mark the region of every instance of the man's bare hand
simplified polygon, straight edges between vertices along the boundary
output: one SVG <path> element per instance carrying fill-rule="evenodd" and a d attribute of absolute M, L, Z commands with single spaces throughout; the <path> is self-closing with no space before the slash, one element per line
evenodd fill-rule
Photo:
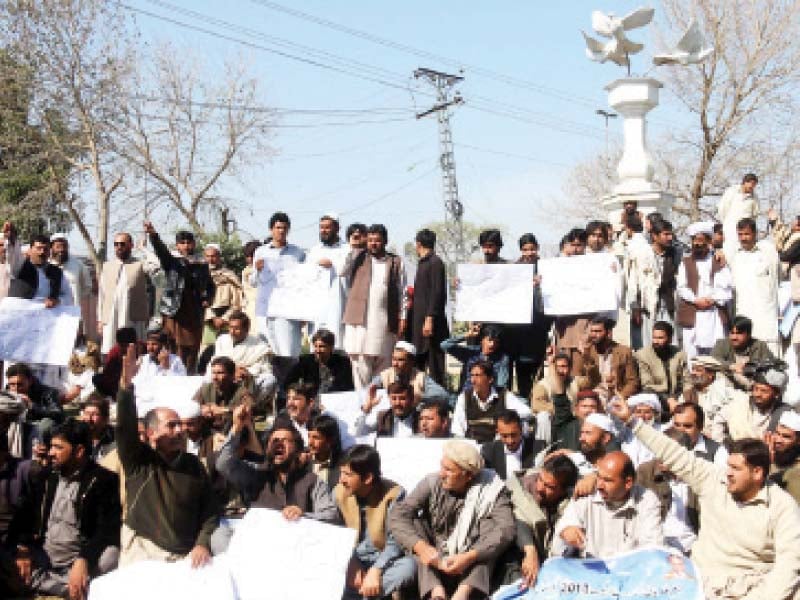
<path fill-rule="evenodd" d="M 318 265 L 324 268 L 330 268 L 332 267 L 332 263 L 331 259 L 323 258 L 318 261 Z"/>
<path fill-rule="evenodd" d="M 421 540 L 414 545 L 413 550 L 414 554 L 416 554 L 419 561 L 426 566 L 437 567 L 440 559 L 441 558 L 439 552 L 431 545 Z"/>
<path fill-rule="evenodd" d="M 87 561 L 82 558 L 78 558 L 73 564 L 68 573 L 68 591 L 70 600 L 84 600 L 87 595 L 89 579 L 89 571 Z"/>
<path fill-rule="evenodd" d="M 132 386 L 132 382 L 138 371 L 137 356 L 135 344 L 129 344 L 125 353 L 122 359 L 122 370 L 120 380 L 120 386 L 122 389 L 129 390 Z"/>
<path fill-rule="evenodd" d="M 376 597 L 380 596 L 381 586 L 381 570 L 372 566 L 363 578 L 361 585 L 359 589 L 359 594 L 365 597 Z"/>
<path fill-rule="evenodd" d="M 584 497 L 593 494 L 596 488 L 597 475 L 593 473 L 590 473 L 578 480 L 575 486 L 573 497 L 576 498 Z"/>
<path fill-rule="evenodd" d="M 568 526 L 561 533 L 561 538 L 569 545 L 577 548 L 583 550 L 585 546 L 585 532 L 580 527 L 574 526 Z"/>
<path fill-rule="evenodd" d="M 151 235 L 156 234 L 156 231 L 151 221 L 145 221 L 144 224 L 144 230 L 147 235 Z"/>
<path fill-rule="evenodd" d="M 434 332 L 434 322 L 432 316 L 427 316 L 424 321 L 422 329 L 422 337 L 431 337 Z"/>
<path fill-rule="evenodd" d="M 282 514 L 285 519 L 289 521 L 297 521 L 302 517 L 303 513 L 302 509 L 297 506 L 291 505 L 286 507 L 282 510 Z"/>
<path fill-rule="evenodd" d="M 44 301 L 44 307 L 50 309 L 50 308 L 54 308 L 58 304 L 58 300 L 53 298 L 46 298 Z"/>
<path fill-rule="evenodd" d="M 527 589 L 533 587 L 537 578 L 539 569 L 539 562 L 537 553 L 534 546 L 530 550 L 526 547 L 525 555 L 521 564 L 521 575 L 522 573 L 521 589 Z"/>
<path fill-rule="evenodd" d="M 189 554 L 191 562 L 191 568 L 196 569 L 204 566 L 210 562 L 211 556 L 209 549 L 201 545 L 196 545 Z"/>
<path fill-rule="evenodd" d="M 774 207 L 772 207 L 768 209 L 767 216 L 769 222 L 774 222 L 778 220 L 779 219 L 779 215 L 777 211 Z"/>
<path fill-rule="evenodd" d="M 476 559 L 475 551 L 469 551 L 464 553 L 458 554 L 444 558 L 440 563 L 440 570 L 447 575 L 460 575 L 467 571 L 474 563 Z"/>
<path fill-rule="evenodd" d="M 255 261 L 254 265 L 256 269 L 256 270 L 260 272 L 264 267 L 264 258 L 260 258 Z"/>
<path fill-rule="evenodd" d="M 624 423 L 628 423 L 631 418 L 632 414 L 631 408 L 628 406 L 627 402 L 621 399 L 616 399 L 609 403 L 608 408 L 609 413 Z"/>

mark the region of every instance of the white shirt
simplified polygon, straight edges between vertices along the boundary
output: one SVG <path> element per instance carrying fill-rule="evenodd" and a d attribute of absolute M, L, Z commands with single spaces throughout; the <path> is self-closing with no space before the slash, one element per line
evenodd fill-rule
<path fill-rule="evenodd" d="M 720 443 L 719 447 L 714 456 L 713 462 L 715 466 L 724 471 L 727 467 L 728 452 L 724 446 Z M 705 442 L 706 438 L 701 434 L 698 439 L 698 441 L 693 448 L 694 453 L 707 453 L 707 447 Z"/>
<path fill-rule="evenodd" d="M 187 372 L 182 360 L 176 354 L 169 354 L 169 367 L 165 369 L 156 361 L 152 360 L 149 355 L 141 356 L 137 377 L 147 378 L 157 376 L 186 376 Z"/>
<path fill-rule="evenodd" d="M 504 445 L 504 452 L 507 478 L 522 470 L 522 466 L 521 459 L 524 442 L 523 440 L 516 451 L 510 451 L 507 446 Z"/>
<path fill-rule="evenodd" d="M 664 519 L 663 526 L 663 532 L 666 544 L 677 548 L 684 553 L 688 553 L 697 537 L 689 524 L 687 511 L 689 495 L 689 485 L 672 477 L 669 482 L 672 495 L 671 507 Z"/>
<path fill-rule="evenodd" d="M 454 436 L 459 437 L 465 437 L 468 426 L 465 407 L 465 394 L 463 391 L 458 397 L 453 415 L 453 419 L 451 430 Z M 505 391 L 505 402 L 506 408 L 513 410 L 518 413 L 524 424 L 523 433 L 527 433 L 528 428 L 527 421 L 532 415 L 530 407 L 522 401 L 522 399 L 509 391 Z M 478 400 L 480 406 L 484 409 L 497 400 L 498 394 L 496 390 L 492 388 L 486 401 L 482 401 Z"/>
<path fill-rule="evenodd" d="M 377 418 L 380 411 L 373 407 L 370 413 L 366 415 L 362 411 L 356 421 L 355 427 L 357 437 L 365 436 L 377 431 Z M 403 419 L 393 418 L 392 433 L 392 437 L 405 438 L 412 438 L 415 434 L 413 424 L 413 412 Z"/>

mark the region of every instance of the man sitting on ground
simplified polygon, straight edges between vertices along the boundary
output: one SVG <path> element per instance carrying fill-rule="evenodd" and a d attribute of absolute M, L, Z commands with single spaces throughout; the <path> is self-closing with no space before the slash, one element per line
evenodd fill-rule
<path fill-rule="evenodd" d="M 406 499 L 396 505 L 389 518 L 390 531 L 397 541 L 409 552 L 413 552 L 417 559 L 420 598 L 424 600 L 467 600 L 474 593 L 486 596 L 491 592 L 490 583 L 494 562 L 514 540 L 515 526 L 509 492 L 494 472 L 482 468 L 482 460 L 477 449 L 465 441 L 451 440 L 444 445 L 440 473 L 426 476 Z"/>
<path fill-rule="evenodd" d="M 413 387 L 409 384 L 398 381 L 388 385 L 388 392 L 390 403 L 390 409 L 381 411 L 373 411 L 378 402 L 376 398 L 367 402 L 362 408 L 362 414 L 358 418 L 356 424 L 356 435 L 363 436 L 373 432 L 382 437 L 413 437 L 417 430 L 419 414 L 415 408 Z"/>
<path fill-rule="evenodd" d="M 114 431 L 110 424 L 110 407 L 107 399 L 93 393 L 88 399 L 81 412 L 81 419 L 88 424 L 92 446 L 89 450 L 92 460 L 98 462 L 115 448 Z"/>
<path fill-rule="evenodd" d="M 329 415 L 323 414 L 313 417 L 308 427 L 308 448 L 312 463 L 312 469 L 319 479 L 325 482 L 331 491 L 336 486 L 340 477 L 340 463 L 342 452 L 341 434 L 337 420 Z"/>
<path fill-rule="evenodd" d="M 788 411 L 782 414 L 774 433 L 766 437 L 770 451 L 772 466 L 769 479 L 777 484 L 786 491 L 800 504 L 800 415 L 793 411 Z"/>
<path fill-rule="evenodd" d="M 321 394 L 339 392 L 354 391 L 354 386 L 351 361 L 345 353 L 335 350 L 335 335 L 327 329 L 318 329 L 312 337 L 312 353 L 299 356 L 298 360 L 290 369 L 285 382 L 287 386 L 301 381 L 315 385 Z"/>
<path fill-rule="evenodd" d="M 498 388 L 508 389 L 510 384 L 510 359 L 507 353 L 503 350 L 501 342 L 502 330 L 499 325 L 489 324 L 484 325 L 472 324 L 469 336 L 449 338 L 441 343 L 441 349 L 463 363 L 459 381 L 459 390 L 464 391 L 470 390 L 472 386 L 470 375 L 474 364 L 479 361 L 487 361 L 492 365 L 495 384 Z M 462 342 L 467 342 L 463 346 Z"/>
<path fill-rule="evenodd" d="M 447 438 L 451 437 L 450 428 L 450 411 L 449 406 L 444 400 L 426 400 L 419 407 L 418 432 L 418 436 L 430 439 L 433 438 Z"/>
<path fill-rule="evenodd" d="M 522 422 L 519 416 L 515 411 L 507 409 L 498 413 L 495 418 L 496 430 L 498 439 L 485 443 L 481 449 L 481 454 L 484 460 L 486 468 L 494 470 L 501 479 L 506 480 L 510 477 L 533 466 L 534 461 L 539 452 L 543 450 L 545 445 L 543 441 L 533 438 L 530 434 L 524 435 Z"/>
<path fill-rule="evenodd" d="M 222 356 L 211 360 L 211 382 L 203 384 L 195 395 L 195 399 L 201 406 L 201 411 L 209 426 L 218 431 L 227 430 L 230 422 L 230 412 L 233 408 L 252 396 L 250 389 L 244 381 L 236 382 L 236 365 L 230 358 Z"/>
<path fill-rule="evenodd" d="M 388 597 L 412 583 L 416 576 L 417 567 L 413 557 L 406 555 L 389 530 L 389 516 L 396 503 L 403 499 L 404 493 L 401 486 L 381 477 L 380 456 L 374 448 L 364 445 L 356 445 L 348 450 L 342 458 L 340 481 L 333 493 L 346 526 L 358 532 L 358 540 L 348 567 L 344 599 L 360 600 L 364 597 Z"/>
<path fill-rule="evenodd" d="M 148 378 L 160 376 L 187 376 L 186 369 L 179 356 L 169 351 L 167 334 L 158 329 L 149 331 L 148 330 L 145 343 L 146 347 L 146 354 L 139 359 L 139 369 L 137 375 L 138 379 Z"/>
<path fill-rule="evenodd" d="M 312 420 L 320 414 L 319 410 L 316 404 L 317 390 L 310 384 L 300 382 L 289 385 L 287 392 L 286 408 L 278 414 L 275 421 L 288 422 L 299 432 L 303 440 L 304 444 L 308 444 L 309 438 L 309 426 Z"/>

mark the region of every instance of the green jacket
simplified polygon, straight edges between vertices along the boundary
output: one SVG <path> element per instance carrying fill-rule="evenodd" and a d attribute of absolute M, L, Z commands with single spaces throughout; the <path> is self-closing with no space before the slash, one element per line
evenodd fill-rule
<path fill-rule="evenodd" d="M 125 488 L 128 501 L 125 523 L 138 535 L 146 538 L 164 550 L 177 554 L 186 554 L 196 545 L 209 546 L 210 537 L 217 526 L 220 507 L 206 471 L 199 459 L 194 455 L 183 453 L 172 463 L 168 463 L 152 448 L 138 439 L 136 407 L 132 391 L 120 389 L 117 398 L 117 419 L 116 434 L 118 454 L 125 473 Z"/>

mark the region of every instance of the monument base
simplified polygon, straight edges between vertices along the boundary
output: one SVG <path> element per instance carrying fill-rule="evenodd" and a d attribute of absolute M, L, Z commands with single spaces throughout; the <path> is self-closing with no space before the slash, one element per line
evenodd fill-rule
<path fill-rule="evenodd" d="M 609 217 L 609 221 L 615 225 L 621 222 L 621 215 L 624 203 L 632 201 L 637 202 L 639 212 L 644 216 L 653 212 L 658 212 L 662 214 L 665 219 L 669 219 L 671 208 L 674 202 L 674 195 L 663 191 L 644 191 L 636 193 L 615 193 L 602 197 L 601 201 L 604 209 Z"/>

